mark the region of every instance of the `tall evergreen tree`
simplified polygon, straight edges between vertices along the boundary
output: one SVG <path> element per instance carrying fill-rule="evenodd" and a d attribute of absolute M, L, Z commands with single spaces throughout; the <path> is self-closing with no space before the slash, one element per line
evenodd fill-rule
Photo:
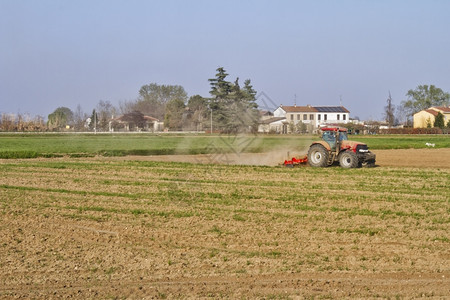
<path fill-rule="evenodd" d="M 210 94 L 217 100 L 224 100 L 232 90 L 232 86 L 230 82 L 226 81 L 225 79 L 228 75 L 223 67 L 219 67 L 217 70 L 216 77 L 208 80 L 210 82 L 211 88 Z"/>
<path fill-rule="evenodd" d="M 256 102 L 256 94 L 257 94 L 256 90 L 254 90 L 250 79 L 246 79 L 244 82 L 244 86 L 243 90 L 245 95 L 246 105 L 246 113 L 248 120 L 246 125 L 251 126 L 252 130 L 256 132 L 258 124 L 259 119 L 259 115 L 258 106 Z"/>
<path fill-rule="evenodd" d="M 219 67 L 217 70 L 216 77 L 208 80 L 210 82 L 211 88 L 210 93 L 212 97 L 209 102 L 209 107 L 213 122 L 214 126 L 213 128 L 223 131 L 226 131 L 226 126 L 229 122 L 229 114 L 227 113 L 228 107 L 229 94 L 231 93 L 232 87 L 231 83 L 225 80 L 228 75 L 223 67 Z"/>
<path fill-rule="evenodd" d="M 445 126 L 445 124 L 444 115 L 440 112 L 439 111 L 436 117 L 435 116 L 434 127 L 443 129 Z"/>
<path fill-rule="evenodd" d="M 91 115 L 89 125 L 88 125 L 90 130 L 92 130 L 97 131 L 99 123 L 99 120 L 98 115 L 95 109 L 93 109 L 93 111 Z"/>
<path fill-rule="evenodd" d="M 227 133 L 247 131 L 252 128 L 257 124 L 258 116 L 256 100 L 256 92 L 251 85 L 250 80 L 246 80 L 242 89 L 239 84 L 239 78 L 236 78 L 233 84 L 225 80 L 228 75 L 222 67 L 217 69 L 216 78 L 210 79 L 211 89 L 210 93 L 213 97 L 209 100 L 209 107 L 212 111 L 215 128 Z"/>

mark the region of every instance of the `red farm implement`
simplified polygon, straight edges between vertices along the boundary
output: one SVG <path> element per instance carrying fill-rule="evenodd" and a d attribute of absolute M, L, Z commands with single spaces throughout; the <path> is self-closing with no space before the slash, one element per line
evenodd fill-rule
<path fill-rule="evenodd" d="M 285 160 L 283 164 L 286 167 L 292 167 L 307 163 L 307 156 L 302 156 L 304 157 L 292 157 L 292 159 L 290 160 Z"/>

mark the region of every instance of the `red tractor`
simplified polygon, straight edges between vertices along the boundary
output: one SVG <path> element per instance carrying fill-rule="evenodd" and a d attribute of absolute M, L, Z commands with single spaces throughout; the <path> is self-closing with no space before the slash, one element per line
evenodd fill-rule
<path fill-rule="evenodd" d="M 339 162 L 340 166 L 344 168 L 370 167 L 375 166 L 375 154 L 369 151 L 366 144 L 354 141 L 348 141 L 347 128 L 333 127 L 321 128 L 322 132 L 322 141 L 313 142 L 309 149 L 307 156 L 307 160 L 310 166 L 315 167 L 326 167 L 331 165 L 336 162 Z"/>

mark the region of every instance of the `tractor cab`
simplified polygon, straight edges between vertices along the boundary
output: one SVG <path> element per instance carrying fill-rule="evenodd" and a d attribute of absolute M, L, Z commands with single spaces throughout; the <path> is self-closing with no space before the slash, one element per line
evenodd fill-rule
<path fill-rule="evenodd" d="M 332 151 L 336 151 L 336 149 L 339 151 L 341 144 L 342 146 L 342 141 L 346 141 L 348 140 L 347 129 L 345 128 L 332 127 L 332 128 L 328 127 L 326 128 L 322 128 L 322 140 L 326 142 L 329 146 Z M 340 146 L 338 147 L 336 148 L 336 146 Z"/>

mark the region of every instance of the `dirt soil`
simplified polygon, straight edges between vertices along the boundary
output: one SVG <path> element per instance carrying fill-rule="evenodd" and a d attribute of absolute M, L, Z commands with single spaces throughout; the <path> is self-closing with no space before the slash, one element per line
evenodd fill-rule
<path fill-rule="evenodd" d="M 387 236 L 380 239 L 377 234 L 339 233 L 327 223 L 327 216 L 320 214 L 330 199 L 322 199 L 323 205 L 314 211 L 305 206 L 297 218 L 285 218 L 282 222 L 270 218 L 291 214 L 288 207 L 276 207 L 279 203 L 263 197 L 248 199 L 248 207 L 232 206 L 224 200 L 220 211 L 212 211 L 212 218 L 194 214 L 190 217 L 165 218 L 162 213 L 146 216 L 138 210 L 148 204 L 153 211 L 170 204 L 143 199 L 129 198 L 126 193 L 151 192 L 187 197 L 195 191 L 195 187 L 185 187 L 183 180 L 173 181 L 186 175 L 174 167 L 170 171 L 159 170 L 163 175 L 152 175 L 133 166 L 120 165 L 120 169 L 110 172 L 95 169 L 98 161 L 110 164 L 129 160 L 276 166 L 286 158 L 286 153 L 261 154 L 207 155 L 186 155 L 81 159 L 79 163 L 92 162 L 92 169 L 77 169 L 78 160 L 70 159 L 71 166 L 64 165 L 64 159 L 45 159 L 29 160 L 30 166 L 6 167 L 7 176 L 0 173 L 0 271 L 0 299 L 163 299 L 167 298 L 196 299 L 242 298 L 275 299 L 417 298 L 450 299 L 450 252 L 444 248 L 448 241 L 442 228 L 448 228 L 448 219 L 428 220 L 422 227 L 436 227 L 440 238 L 429 245 L 421 243 L 421 237 L 408 232 L 410 224 L 391 224 L 389 219 L 380 227 Z M 450 169 L 450 149 L 409 149 L 405 150 L 376 150 L 378 168 L 435 169 Z M 353 225 L 344 222 L 364 222 L 374 216 L 362 214 L 350 219 L 337 210 L 328 213 L 345 229 Z M 156 185 L 145 185 L 145 176 L 161 176 L 160 186 L 178 184 L 178 190 L 167 191 Z M 236 174 L 243 183 L 239 192 L 259 193 L 258 188 L 245 181 L 246 174 Z M 186 209 L 186 202 L 170 203 L 172 216 L 180 208 Z M 405 214 L 398 216 L 417 226 L 421 221 Z M 386 195 L 383 191 L 371 196 L 380 204 Z M 267 214 L 253 212 L 251 205 L 267 208 Z M 203 189 L 210 186 L 208 177 L 198 177 Z M 284 257 L 299 257 L 297 266 L 287 265 L 290 261 Z M 313 269 L 318 265 L 334 267 L 333 271 Z M 345 205 L 365 205 L 353 200 L 341 203 Z M 49 161 L 62 161 L 60 165 L 42 166 Z M 399 209 L 393 201 L 386 211 Z M 214 214 L 218 214 L 222 223 L 215 223 Z M 294 174 L 283 173 L 281 181 Z M 336 271 L 341 264 L 351 268 Z M 310 220 L 316 220 L 317 228 L 312 228 Z M 294 243 L 298 236 L 303 237 L 302 242 Z M 0 164 L 21 163 L 7 160 Z M 83 185 L 87 185 L 87 190 L 76 190 Z M 411 237 L 411 241 L 402 241 L 402 237 Z M 449 211 L 448 202 L 441 208 Z M 255 226 L 246 228 L 244 221 Z M 230 210 L 228 218 L 221 216 Z M 84 210 L 80 206 L 97 209 Z M 284 243 L 291 245 L 287 251 Z M 245 221 L 239 213 L 247 216 Z M 261 180 L 267 180 L 261 173 Z M 322 183 L 312 182 L 312 186 Z"/>
<path fill-rule="evenodd" d="M 272 152 L 270 153 L 246 153 L 232 154 L 210 155 L 172 155 L 150 156 L 141 156 L 127 157 L 126 159 L 157 161 L 187 162 L 192 163 L 216 163 L 229 164 L 256 165 L 277 166 L 289 157 L 296 156 L 300 157 L 306 155 L 306 152 L 302 153 L 294 153 Z M 438 149 L 408 149 L 386 150 L 379 150 L 373 151 L 376 155 L 376 165 L 380 167 L 397 167 L 420 168 L 450 168 L 450 148 L 442 148 Z"/>

